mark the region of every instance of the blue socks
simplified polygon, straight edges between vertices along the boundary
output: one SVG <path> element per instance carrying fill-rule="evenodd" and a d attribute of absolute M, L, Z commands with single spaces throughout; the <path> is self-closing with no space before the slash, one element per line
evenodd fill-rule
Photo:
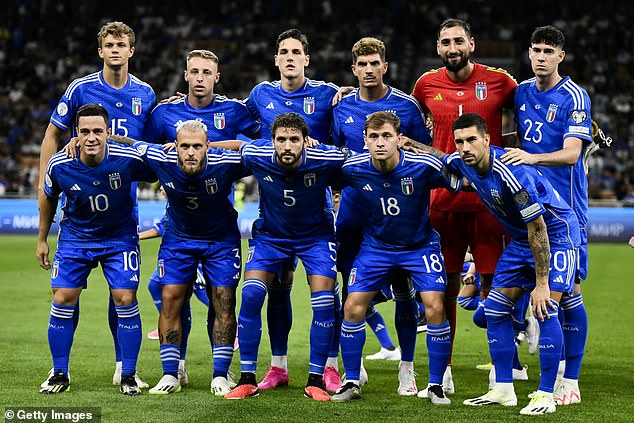
<path fill-rule="evenodd" d="M 458 296 L 457 301 L 458 303 L 463 309 L 468 310 L 476 310 L 480 301 L 480 297 L 479 296 L 467 297 L 462 296 Z"/>
<path fill-rule="evenodd" d="M 564 297 L 561 302 L 561 307 L 564 311 L 563 340 L 564 338 L 566 364 L 564 378 L 569 379 L 578 380 L 586 342 L 588 330 L 588 319 L 586 310 L 583 301 L 582 294 L 578 294 L 571 297 Z"/>
<path fill-rule="evenodd" d="M 262 326 L 261 312 L 268 289 L 264 281 L 257 279 L 248 279 L 244 281 L 242 291 L 242 301 L 238 319 L 239 342 L 240 350 L 241 368 L 242 372 L 246 372 L 255 373 L 257 368 L 258 351 L 261 338 Z"/>
<path fill-rule="evenodd" d="M 142 335 L 141 320 L 139 312 L 138 302 L 134 301 L 132 304 L 125 306 L 114 306 L 118 316 L 117 339 L 120 347 L 122 366 L 122 377 L 131 376 L 135 374 L 136 370 L 136 366 L 142 339 Z"/>
<path fill-rule="evenodd" d="M 559 305 L 551 299 L 551 303 L 556 306 L 556 310 L 548 309 L 550 319 L 544 319 L 544 323 L 538 320 L 540 326 L 539 349 L 539 355 L 541 370 L 540 384 L 538 390 L 545 392 L 552 393 L 555 385 L 563 341 L 563 335 L 561 325 L 558 319 L 558 311 Z M 496 372 L 497 370 L 497 362 L 496 364 Z"/>
<path fill-rule="evenodd" d="M 158 272 L 156 269 L 153 274 L 148 283 L 148 289 L 155 305 L 160 314 L 161 309 L 162 299 L 162 289 L 159 280 Z"/>
<path fill-rule="evenodd" d="M 451 331 L 449 323 L 446 319 L 442 325 L 433 325 L 428 322 L 426 342 L 428 350 L 429 370 L 429 384 L 442 384 L 443 377 L 450 356 L 451 346 Z"/>
<path fill-rule="evenodd" d="M 117 362 L 121 362 L 122 358 L 120 344 L 117 337 L 118 331 L 118 316 L 111 292 L 109 296 L 108 311 L 108 321 L 110 329 L 114 343 L 115 351 L 115 357 Z"/>
<path fill-rule="evenodd" d="M 484 307 L 487 323 L 487 334 L 491 358 L 495 364 L 496 383 L 512 383 L 513 358 L 516 348 L 514 341 L 514 334 L 512 323 L 511 315 L 514 305 L 512 300 L 496 290 L 491 290 L 484 303 Z"/>
<path fill-rule="evenodd" d="M 335 282 L 334 293 L 334 308 L 335 316 L 333 333 L 333 337 L 329 353 L 328 354 L 328 358 L 332 358 L 336 359 L 339 353 L 340 337 L 342 318 L 341 306 L 340 293 L 340 286 L 338 282 Z"/>
<path fill-rule="evenodd" d="M 415 298 L 415 291 L 413 288 L 408 292 L 402 293 L 394 292 L 395 308 L 395 326 L 401 350 L 401 361 L 414 362 L 414 356 L 417 332 L 418 316 L 419 310 Z"/>
<path fill-rule="evenodd" d="M 286 286 L 275 286 L 270 288 L 268 292 L 269 296 L 267 306 L 267 322 L 271 348 L 271 352 L 273 356 L 286 356 L 288 351 L 288 339 L 292 324 L 291 289 L 292 285 Z"/>
<path fill-rule="evenodd" d="M 217 344 L 213 346 L 213 378 L 221 376 L 226 377 L 232 360 L 233 354 L 233 345 L 223 345 Z"/>
<path fill-rule="evenodd" d="M 393 342 L 387 329 L 386 324 L 382 316 L 374 307 L 374 305 L 370 305 L 367 312 L 365 316 L 366 322 L 374 332 L 382 348 L 393 349 L 396 347 Z"/>
<path fill-rule="evenodd" d="M 178 370 L 180 351 L 180 346 L 171 344 L 160 344 L 160 357 L 163 369 L 163 374 L 178 377 Z"/>
<path fill-rule="evenodd" d="M 349 322 L 344 319 L 341 326 L 341 339 L 340 337 L 342 359 L 346 373 L 346 380 L 358 383 L 359 379 L 363 347 L 366 340 L 365 325 L 365 321 L 355 322 Z"/>
<path fill-rule="evenodd" d="M 68 306 L 58 305 L 53 302 L 51 306 L 49 323 L 48 328 L 48 340 L 53 362 L 54 372 L 61 371 L 66 375 L 68 375 L 69 360 L 70 352 L 72 346 L 74 334 L 73 316 L 77 305 Z"/>
<path fill-rule="evenodd" d="M 180 356 L 180 360 L 186 360 L 186 355 L 188 340 L 191 330 L 192 325 L 191 320 L 191 305 L 190 300 L 185 300 L 182 307 L 180 315 L 181 323 L 181 337 Z"/>
<path fill-rule="evenodd" d="M 334 333 L 335 318 L 334 314 L 335 306 L 334 292 L 325 290 L 311 293 L 311 305 L 313 312 L 313 317 L 310 332 L 310 349 L 309 372 L 322 376 L 328 356 L 328 352 L 331 347 Z"/>

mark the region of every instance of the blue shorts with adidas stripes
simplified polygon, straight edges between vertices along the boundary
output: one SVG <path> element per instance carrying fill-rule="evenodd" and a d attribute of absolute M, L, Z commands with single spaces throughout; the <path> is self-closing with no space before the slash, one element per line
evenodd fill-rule
<path fill-rule="evenodd" d="M 497 264 L 492 283 L 492 288 L 520 287 L 531 292 L 535 287 L 535 269 L 533 257 L 530 248 L 512 241 L 504 250 Z M 549 289 L 553 291 L 571 294 L 574 287 L 574 280 L 577 270 L 577 250 L 568 246 L 551 244 L 550 251 L 551 255 L 549 279 Z"/>
<path fill-rule="evenodd" d="M 241 256 L 240 241 L 202 241 L 168 238 L 164 237 L 159 251 L 157 269 L 159 276 L 159 280 L 162 285 L 182 285 L 194 282 L 197 277 L 197 268 L 200 263 L 204 277 L 212 286 L 229 287 L 237 287 L 241 276 Z"/>
<path fill-rule="evenodd" d="M 75 244 L 69 245 L 59 244 L 52 264 L 51 275 L 51 282 L 52 288 L 81 288 L 87 286 L 87 279 L 92 270 L 101 264 L 104 276 L 111 289 L 118 289 L 137 290 L 139 282 L 139 265 L 140 261 L 138 244 L 134 245 L 122 245 L 99 248 L 83 248 L 79 247 Z"/>
<path fill-rule="evenodd" d="M 257 270 L 277 274 L 283 265 L 296 257 L 301 260 L 307 275 L 316 275 L 325 276 L 336 280 L 337 272 L 336 262 L 337 258 L 337 246 L 334 237 L 315 237 L 295 239 L 279 239 L 257 233 L 249 242 L 249 248 L 244 271 Z"/>
<path fill-rule="evenodd" d="M 424 246 L 409 250 L 386 250 L 363 244 L 361 250 L 354 262 L 348 283 L 348 292 L 364 292 L 381 291 L 388 287 L 395 270 L 400 269 L 408 273 L 412 280 L 414 288 L 417 292 L 434 291 L 445 292 L 447 283 L 445 269 L 439 242 L 430 242 Z"/>

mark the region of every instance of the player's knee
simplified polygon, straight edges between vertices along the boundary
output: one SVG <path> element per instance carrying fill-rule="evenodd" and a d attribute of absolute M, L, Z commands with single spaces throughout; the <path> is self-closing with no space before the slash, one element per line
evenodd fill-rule
<path fill-rule="evenodd" d="M 475 311 L 473 315 L 473 321 L 476 326 L 483 328 L 487 328 L 487 318 L 485 314 L 484 308 L 483 306 L 479 306 Z"/>
<path fill-rule="evenodd" d="M 136 291 L 132 290 L 113 290 L 112 293 L 113 300 L 116 306 L 128 306 L 136 301 Z"/>
<path fill-rule="evenodd" d="M 425 314 L 427 319 L 429 323 L 438 325 L 443 323 L 445 319 L 445 312 L 443 303 L 439 298 L 430 302 L 425 303 Z"/>
<path fill-rule="evenodd" d="M 54 291 L 53 302 L 56 304 L 66 306 L 71 306 L 76 304 L 79 298 L 79 292 L 76 292 L 73 290 L 58 289 Z"/>
<path fill-rule="evenodd" d="M 352 297 L 349 296 L 345 303 L 344 310 L 344 315 L 345 320 L 352 322 L 358 322 L 363 320 L 368 306 L 357 301 Z"/>

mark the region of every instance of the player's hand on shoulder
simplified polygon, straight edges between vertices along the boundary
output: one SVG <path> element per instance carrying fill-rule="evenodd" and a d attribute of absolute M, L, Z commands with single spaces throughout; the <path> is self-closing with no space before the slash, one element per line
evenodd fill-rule
<path fill-rule="evenodd" d="M 354 87 L 350 86 L 343 86 L 345 87 L 340 87 L 338 91 L 334 96 L 332 100 L 332 106 L 335 106 L 340 102 L 344 95 L 346 95 L 354 90 Z"/>
<path fill-rule="evenodd" d="M 425 116 L 425 125 L 426 129 L 430 132 L 432 132 L 434 127 L 434 122 L 433 117 L 430 113 Z"/>
<path fill-rule="evenodd" d="M 505 148 L 506 152 L 500 158 L 504 163 L 512 165 L 524 164 L 531 165 L 535 164 L 536 160 L 534 156 L 524 150 L 517 148 Z"/>
<path fill-rule="evenodd" d="M 165 104 L 170 103 L 179 99 L 185 96 L 187 94 L 182 93 L 177 91 L 176 94 L 169 97 L 165 99 L 160 100 L 159 103 L 160 104 Z"/>
<path fill-rule="evenodd" d="M 72 137 L 69 141 L 61 150 L 65 153 L 66 157 L 75 158 L 77 155 L 77 149 L 79 140 L 78 137 Z"/>
<path fill-rule="evenodd" d="M 176 148 L 176 143 L 174 142 L 168 142 L 164 144 L 163 144 L 162 148 L 165 152 L 169 152 L 175 150 Z M 208 146 L 210 144 L 209 140 L 208 142 Z"/>
<path fill-rule="evenodd" d="M 305 146 L 309 148 L 312 147 L 314 147 L 320 144 L 320 142 L 316 139 L 313 138 L 309 136 L 307 136 L 306 139 Z"/>

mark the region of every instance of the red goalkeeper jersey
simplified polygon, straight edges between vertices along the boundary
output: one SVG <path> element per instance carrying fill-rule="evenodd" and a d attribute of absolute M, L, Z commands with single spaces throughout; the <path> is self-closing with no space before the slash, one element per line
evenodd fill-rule
<path fill-rule="evenodd" d="M 417 100 L 426 114 L 431 113 L 434 122 L 432 146 L 446 153 L 456 152 L 452 129 L 452 125 L 455 119 L 465 113 L 477 113 L 486 121 L 492 145 L 502 146 L 502 109 L 513 109 L 514 92 L 517 84 L 514 78 L 504 70 L 475 63 L 473 70 L 467 81 L 454 82 L 448 76 L 445 68 L 431 70 L 422 75 L 417 81 L 412 94 Z M 432 190 L 431 208 L 435 210 L 466 211 L 487 210 L 474 192 L 464 192 L 454 195 L 443 189 Z"/>

